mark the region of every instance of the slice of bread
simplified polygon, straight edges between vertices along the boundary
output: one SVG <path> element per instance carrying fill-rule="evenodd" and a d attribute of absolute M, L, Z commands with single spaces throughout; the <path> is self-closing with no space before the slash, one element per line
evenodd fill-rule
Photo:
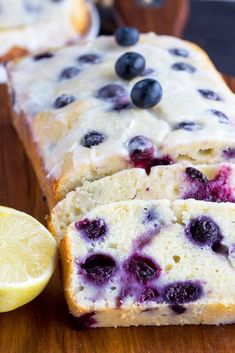
<path fill-rule="evenodd" d="M 69 225 L 84 214 L 96 207 L 113 202 L 136 199 L 146 200 L 153 199 L 167 199 L 171 201 L 191 198 L 201 200 L 221 202 L 235 202 L 235 170 L 234 165 L 226 163 L 219 165 L 200 165 L 194 166 L 186 162 L 168 166 L 160 166 L 152 168 L 150 175 L 147 175 L 144 170 L 139 168 L 126 170 L 93 182 L 86 182 L 82 187 L 78 187 L 75 191 L 70 192 L 65 199 L 58 203 L 51 213 L 49 220 L 49 228 L 56 238 L 60 240 Z"/>
<path fill-rule="evenodd" d="M 234 226 L 235 212 L 235 205 L 228 203 L 214 203 L 191 200 L 176 201 L 172 203 L 166 200 L 152 201 L 131 200 L 98 207 L 85 215 L 70 226 L 60 243 L 64 288 L 70 312 L 78 318 L 77 322 L 80 327 L 97 327 L 143 325 L 198 324 L 221 324 L 235 322 L 235 230 Z"/>

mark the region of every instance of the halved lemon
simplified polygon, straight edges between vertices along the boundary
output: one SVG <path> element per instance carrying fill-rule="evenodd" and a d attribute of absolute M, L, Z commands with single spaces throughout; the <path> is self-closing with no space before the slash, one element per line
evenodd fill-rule
<path fill-rule="evenodd" d="M 25 304 L 34 299 L 44 289 L 53 273 L 57 262 L 57 245 L 55 240 L 48 230 L 36 220 L 32 217 L 26 214 L 10 208 L 0 206 L 0 312 L 7 312 Z"/>

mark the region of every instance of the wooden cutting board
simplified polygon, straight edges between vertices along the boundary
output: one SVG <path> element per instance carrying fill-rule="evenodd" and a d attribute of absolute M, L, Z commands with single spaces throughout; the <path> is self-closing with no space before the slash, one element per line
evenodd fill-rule
<path fill-rule="evenodd" d="M 68 313 L 61 288 L 58 269 L 46 289 L 37 299 L 21 308 L 12 312 L 0 314 L 0 353 L 235 353 L 235 325 L 216 327 L 197 326 L 177 327 L 148 327 L 108 329 L 91 329 L 84 331 L 79 331 Z M 16 208 L 31 214 L 44 224 L 47 209 L 33 171 L 14 130 L 10 121 L 6 87 L 0 84 L 0 204 Z"/>

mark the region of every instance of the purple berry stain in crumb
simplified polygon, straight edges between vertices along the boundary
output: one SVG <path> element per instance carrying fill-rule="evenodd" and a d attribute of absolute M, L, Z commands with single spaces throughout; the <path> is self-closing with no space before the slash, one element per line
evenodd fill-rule
<path fill-rule="evenodd" d="M 178 282 L 174 282 L 165 286 L 163 290 L 162 297 L 164 302 L 171 305 L 181 305 L 181 304 L 193 302 L 201 298 L 201 297 L 203 293 L 203 289 L 199 281 L 180 281 Z"/>
<path fill-rule="evenodd" d="M 197 200 L 201 200 L 215 202 L 235 202 L 234 192 L 230 184 L 230 178 L 232 171 L 231 166 L 222 166 L 218 173 L 214 178 L 210 180 L 201 172 L 195 168 L 191 167 L 186 168 L 185 172 L 186 176 L 186 180 L 189 184 L 188 190 L 182 197 L 183 199 L 187 199 L 192 198 Z"/>
<path fill-rule="evenodd" d="M 161 272 L 161 268 L 160 267 L 152 258 L 145 256 L 144 256 L 137 253 L 133 255 L 125 262 L 124 267 L 124 269 L 136 280 L 140 283 L 146 283 L 155 279 L 159 277 Z"/>
<path fill-rule="evenodd" d="M 223 238 L 219 225 L 210 217 L 206 215 L 201 215 L 197 217 L 192 219 L 191 220 L 187 225 L 185 229 L 185 233 L 188 239 L 192 241 L 197 245 L 201 247 L 205 246 L 209 246 L 213 248 L 212 249 L 216 251 L 216 249 L 221 242 Z"/>
<path fill-rule="evenodd" d="M 86 329 L 91 327 L 98 323 L 97 322 L 94 317 L 95 316 L 95 312 L 92 312 L 84 314 L 79 317 L 75 317 L 74 316 L 73 321 L 77 329 Z"/>
<path fill-rule="evenodd" d="M 164 155 L 158 158 L 152 158 L 149 162 L 145 167 L 145 170 L 148 175 L 150 174 L 151 170 L 151 168 L 155 166 L 168 165 L 174 164 L 174 162 L 170 156 L 168 155 Z"/>
<path fill-rule="evenodd" d="M 129 155 L 133 166 L 137 168 L 141 168 L 145 169 L 146 173 L 149 174 L 151 169 L 153 166 L 162 165 L 166 165 L 173 164 L 173 160 L 168 156 L 162 156 L 158 158 L 154 157 L 155 151 L 155 147 L 151 141 L 147 137 L 139 135 L 134 137 L 129 141 L 128 146 Z"/>
<path fill-rule="evenodd" d="M 161 290 L 159 288 L 153 287 L 145 287 L 141 293 L 140 294 L 138 300 L 141 303 L 151 302 L 155 302 L 159 301 L 159 300 L 161 296 Z"/>
<path fill-rule="evenodd" d="M 228 148 L 224 150 L 223 151 L 223 155 L 226 160 L 233 159 L 235 158 L 235 148 L 233 147 L 229 147 L 231 148 Z"/>
<path fill-rule="evenodd" d="M 87 279 L 91 282 L 96 285 L 101 286 L 107 283 L 113 276 L 117 268 L 116 262 L 115 261 L 110 255 L 106 254 L 99 253 L 95 253 L 87 258 L 84 263 L 80 264 L 81 270 L 85 271 Z"/>
<path fill-rule="evenodd" d="M 85 239 L 96 240 L 98 240 L 102 238 L 107 234 L 108 228 L 104 220 L 102 219 L 98 219 L 90 220 L 86 218 L 86 219 L 79 221 L 75 223 L 75 227 L 81 234 Z"/>

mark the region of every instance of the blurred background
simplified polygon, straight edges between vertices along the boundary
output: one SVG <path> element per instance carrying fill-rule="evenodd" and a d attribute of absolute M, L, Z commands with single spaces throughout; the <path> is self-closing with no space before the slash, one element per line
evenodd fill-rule
<path fill-rule="evenodd" d="M 143 32 L 152 30 L 158 33 L 174 35 L 193 41 L 197 43 L 206 50 L 219 70 L 226 75 L 235 76 L 235 0 L 101 0 L 96 2 L 101 19 L 100 34 L 112 34 L 116 27 L 123 24 L 135 26 Z"/>

